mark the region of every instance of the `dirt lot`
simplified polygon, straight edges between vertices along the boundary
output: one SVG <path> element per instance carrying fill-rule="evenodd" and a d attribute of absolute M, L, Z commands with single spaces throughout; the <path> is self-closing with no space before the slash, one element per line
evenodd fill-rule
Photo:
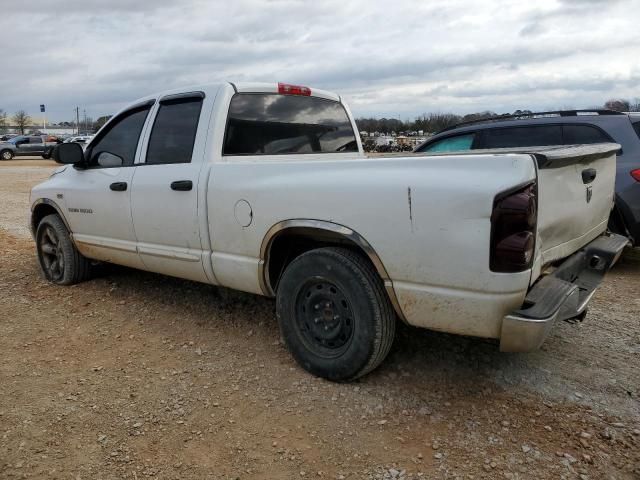
<path fill-rule="evenodd" d="M 289 478 L 391 478 L 640 479 L 640 254 L 630 251 L 608 276 L 582 325 L 558 324 L 541 352 L 525 355 L 500 354 L 493 343 L 401 327 L 391 354 L 379 370 L 352 384 L 333 384 L 313 377 L 297 367 L 279 341 L 272 300 L 124 268 L 106 267 L 92 281 L 72 287 L 53 287 L 42 280 L 36 266 L 33 245 L 26 228 L 29 186 L 48 176 L 51 169 L 29 161 L 0 162 L 0 351 L 4 357 L 0 365 L 0 478 L 118 479 Z"/>

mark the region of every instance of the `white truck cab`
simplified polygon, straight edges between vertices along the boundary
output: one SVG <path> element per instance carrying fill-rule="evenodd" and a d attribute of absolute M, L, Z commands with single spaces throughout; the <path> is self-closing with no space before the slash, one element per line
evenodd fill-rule
<path fill-rule="evenodd" d="M 368 158 L 364 155 L 353 117 L 339 95 L 306 87 L 283 84 L 222 83 L 169 91 L 141 98 L 112 117 L 86 147 L 62 143 L 54 157 L 65 165 L 31 191 L 32 225 L 41 269 L 48 280 L 65 285 L 88 279 L 92 261 L 104 261 L 276 298 L 281 333 L 296 360 L 310 372 L 334 380 L 349 380 L 370 372 L 384 359 L 392 343 L 396 318 L 415 326 L 467 335 L 499 339 L 503 351 L 527 351 L 539 347 L 555 320 L 582 315 L 595 288 L 626 245 L 626 238 L 604 234 L 613 198 L 616 144 L 510 151 L 476 151 L 464 154 Z"/>

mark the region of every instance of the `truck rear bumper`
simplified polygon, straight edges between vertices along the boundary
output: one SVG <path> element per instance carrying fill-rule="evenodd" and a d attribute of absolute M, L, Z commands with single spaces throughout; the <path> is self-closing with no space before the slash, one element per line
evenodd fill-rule
<path fill-rule="evenodd" d="M 600 236 L 566 259 L 552 273 L 541 278 L 527 293 L 523 306 L 519 309 L 504 317 L 501 328 L 500 349 L 507 352 L 526 352 L 536 350 L 542 345 L 555 321 L 573 318 L 584 312 L 591 298 L 607 272 L 619 259 L 625 247 L 629 242 L 627 238 L 620 235 L 613 234 Z"/>

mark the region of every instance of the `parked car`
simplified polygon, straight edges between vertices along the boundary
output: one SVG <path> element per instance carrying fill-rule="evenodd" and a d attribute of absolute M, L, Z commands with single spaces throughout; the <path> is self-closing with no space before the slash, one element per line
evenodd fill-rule
<path fill-rule="evenodd" d="M 431 137 L 416 148 L 415 152 L 431 153 L 445 151 L 461 151 L 465 150 L 553 145 L 590 144 L 605 142 L 617 142 L 622 148 L 618 155 L 617 164 L 615 206 L 610 219 L 609 226 L 612 231 L 628 236 L 636 246 L 640 246 L 640 114 L 615 112 L 610 110 L 570 110 L 506 116 L 485 120 L 462 123 L 448 128 Z"/>
<path fill-rule="evenodd" d="M 47 142 L 47 136 L 36 135 L 28 136 L 21 135 L 10 139 L 5 142 L 0 142 L 0 160 L 10 160 L 15 156 L 26 156 L 43 155 L 46 148 L 56 144 L 55 143 Z"/>
<path fill-rule="evenodd" d="M 84 144 L 89 143 L 89 142 L 93 137 L 93 135 L 78 135 L 80 136 L 75 136 L 69 137 L 63 141 L 66 143 L 75 143 Z"/>
<path fill-rule="evenodd" d="M 222 84 L 158 93 L 136 101 L 109 120 L 84 151 L 79 144 L 63 143 L 56 150 L 56 160 L 65 165 L 31 191 L 31 222 L 39 263 L 46 280 L 64 286 L 88 279 L 92 261 L 104 261 L 276 298 L 276 313 L 283 338 L 296 360 L 308 371 L 331 380 L 351 380 L 372 371 L 387 356 L 394 337 L 396 317 L 414 326 L 460 334 L 499 339 L 503 351 L 529 351 L 539 347 L 555 321 L 581 316 L 599 282 L 629 241 L 623 236 L 605 234 L 613 197 L 617 143 L 563 148 L 539 148 L 517 154 L 488 153 L 366 158 L 351 114 L 339 95 L 306 87 L 278 84 Z"/>

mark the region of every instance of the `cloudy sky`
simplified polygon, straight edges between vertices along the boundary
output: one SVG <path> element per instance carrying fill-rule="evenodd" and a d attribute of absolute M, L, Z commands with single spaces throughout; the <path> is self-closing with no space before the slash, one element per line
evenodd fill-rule
<path fill-rule="evenodd" d="M 488 109 L 501 113 L 519 108 L 542 109 L 597 106 L 612 97 L 640 98 L 640 0 L 488 0 L 406 1 L 314 0 L 231 1 L 197 0 L 30 0 L 27 6 L 2 7 L 3 39 L 1 43 L 0 108 L 11 114 L 20 108 L 39 118 L 39 103 L 47 104 L 47 117 L 53 121 L 72 120 L 76 104 L 94 118 L 113 112 L 135 98 L 157 91 L 184 85 L 221 81 L 283 81 L 336 91 L 348 100 L 356 116 L 391 116 L 406 119 L 430 111 L 465 113 Z"/>

